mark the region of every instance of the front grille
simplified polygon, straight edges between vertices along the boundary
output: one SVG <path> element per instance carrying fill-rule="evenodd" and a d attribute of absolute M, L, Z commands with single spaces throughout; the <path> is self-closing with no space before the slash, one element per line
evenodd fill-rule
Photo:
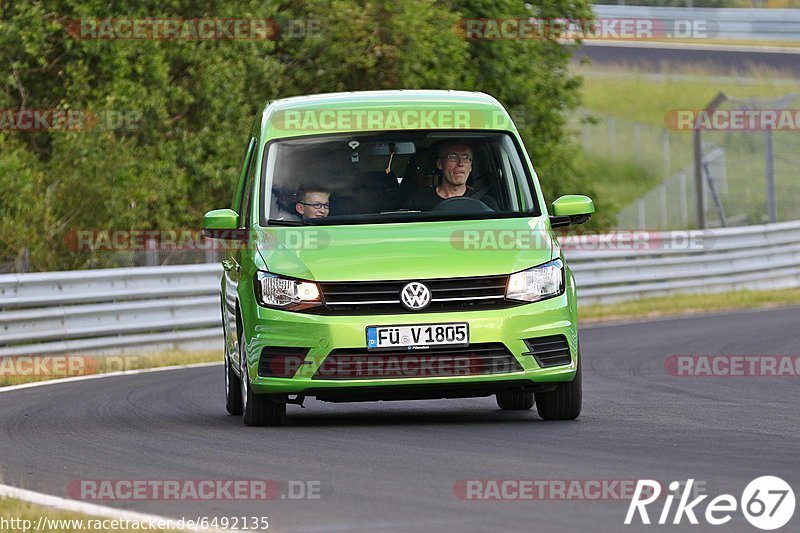
<path fill-rule="evenodd" d="M 533 338 L 524 340 L 529 350 L 529 355 L 533 355 L 539 366 L 543 368 L 571 364 L 571 359 L 569 345 L 564 335 L 554 335 L 543 337 Z"/>
<path fill-rule="evenodd" d="M 502 343 L 478 343 L 463 347 L 443 347 L 426 350 L 406 350 L 371 352 L 361 348 L 332 350 L 312 378 L 335 380 L 435 377 L 445 377 L 494 374 L 523 371 L 521 365 Z"/>
<path fill-rule="evenodd" d="M 302 364 L 310 348 L 284 347 L 264 347 L 261 353 L 259 363 L 259 376 L 268 377 L 293 377 Z"/>
<path fill-rule="evenodd" d="M 511 307 L 525 303 L 504 299 L 508 275 L 497 276 L 419 280 L 431 290 L 432 301 L 426 308 L 420 311 L 410 311 L 400 303 L 400 293 L 404 286 L 412 280 L 347 282 L 324 282 L 319 284 L 324 299 L 325 305 L 306 311 L 309 313 L 330 315 L 381 314 L 462 311 L 500 309 Z"/>

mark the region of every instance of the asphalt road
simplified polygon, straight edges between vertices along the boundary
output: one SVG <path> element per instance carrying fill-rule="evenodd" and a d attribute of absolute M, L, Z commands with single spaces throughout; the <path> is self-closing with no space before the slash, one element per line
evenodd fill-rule
<path fill-rule="evenodd" d="M 662 45 L 655 43 L 622 43 L 604 42 L 597 44 L 586 44 L 580 47 L 575 55 L 575 61 L 589 59 L 594 66 L 629 65 L 645 70 L 658 71 L 679 65 L 692 65 L 701 68 L 713 68 L 721 70 L 746 73 L 754 67 L 775 69 L 800 74 L 800 49 L 777 51 L 760 51 L 752 49 L 736 49 L 738 47 L 677 45 L 673 43 Z"/>
<path fill-rule="evenodd" d="M 584 411 L 578 422 L 544 422 L 533 412 L 501 413 L 492 399 L 456 400 L 333 405 L 308 400 L 305 410 L 291 405 L 286 428 L 249 428 L 223 410 L 222 366 L 142 374 L 35 388 L 0 394 L 0 456 L 3 483 L 63 496 L 72 479 L 170 480 L 197 479 L 257 479 L 320 481 L 319 500 L 228 501 L 165 501 L 105 502 L 128 509 L 176 517 L 269 516 L 270 530 L 279 531 L 676 531 L 756 531 L 738 511 L 725 526 L 660 526 L 622 526 L 629 500 L 464 501 L 453 494 L 458 480 L 484 479 L 591 480 L 699 480 L 712 497 L 727 492 L 738 498 L 749 481 L 763 475 L 779 475 L 800 495 L 800 449 L 799 378 L 674 377 L 665 372 L 665 359 L 674 354 L 797 354 L 800 307 L 584 328 L 581 334 L 584 363 Z M 798 531 L 800 509 L 785 530 Z M 649 513 L 654 521 L 661 512 L 661 503 Z"/>

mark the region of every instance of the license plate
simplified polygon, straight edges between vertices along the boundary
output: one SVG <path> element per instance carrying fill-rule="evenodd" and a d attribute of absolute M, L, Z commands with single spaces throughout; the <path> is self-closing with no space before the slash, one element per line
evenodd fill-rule
<path fill-rule="evenodd" d="M 367 337 L 367 349 L 376 350 L 396 348 L 421 349 L 433 346 L 467 346 L 469 342 L 469 329 L 467 323 L 449 323 L 442 324 L 401 325 L 391 326 L 376 326 L 368 327 L 366 331 Z"/>

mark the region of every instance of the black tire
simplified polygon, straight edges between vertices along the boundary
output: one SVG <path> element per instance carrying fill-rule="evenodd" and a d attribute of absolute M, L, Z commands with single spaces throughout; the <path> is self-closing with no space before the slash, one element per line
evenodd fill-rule
<path fill-rule="evenodd" d="M 240 371 L 241 377 L 240 384 L 242 403 L 242 411 L 244 423 L 249 426 L 281 426 L 285 423 L 286 415 L 286 403 L 273 401 L 271 397 L 267 395 L 260 395 L 254 394 L 250 385 L 243 339 L 240 339 Z"/>
<path fill-rule="evenodd" d="M 225 386 L 226 390 L 226 409 L 229 414 L 234 415 L 243 415 L 241 385 L 240 381 L 231 367 L 227 352 L 224 357 Z"/>
<path fill-rule="evenodd" d="M 496 394 L 497 405 L 503 410 L 530 410 L 534 404 L 534 395 L 532 392 L 516 391 L 504 391 Z"/>
<path fill-rule="evenodd" d="M 580 415 L 582 403 L 582 375 L 581 366 L 580 361 L 573 381 L 558 383 L 557 387 L 554 391 L 535 394 L 535 400 L 538 413 L 543 420 L 574 420 Z"/>

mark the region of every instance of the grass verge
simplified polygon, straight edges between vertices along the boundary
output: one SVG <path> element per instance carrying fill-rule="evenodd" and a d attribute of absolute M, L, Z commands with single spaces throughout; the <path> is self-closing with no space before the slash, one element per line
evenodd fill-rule
<path fill-rule="evenodd" d="M 758 291 L 742 291 L 714 294 L 677 295 L 644 299 L 614 304 L 581 306 L 579 312 L 581 323 L 593 323 L 614 321 L 628 319 L 655 318 L 670 316 L 681 316 L 707 312 L 757 308 L 781 307 L 795 305 L 800 305 L 800 289 L 786 289 L 782 290 Z"/>
<path fill-rule="evenodd" d="M 0 503 L 0 515 L 6 522 L 0 524 L 0 531 L 37 531 L 37 533 L 67 533 L 93 531 L 108 533 L 135 531 L 143 531 L 142 523 L 123 529 L 114 526 L 121 526 L 128 525 L 119 521 L 114 524 L 113 519 L 105 517 L 94 517 L 78 513 L 65 511 L 9 498 L 1 498 Z M 176 531 L 167 529 L 147 529 L 151 531 Z"/>
<path fill-rule="evenodd" d="M 580 65 L 574 65 L 572 70 L 583 78 L 582 94 L 583 106 L 591 111 L 630 120 L 657 127 L 664 127 L 664 115 L 672 109 L 702 109 L 720 90 L 732 97 L 745 98 L 759 97 L 764 98 L 782 96 L 792 92 L 800 94 L 800 79 L 793 73 L 753 66 L 746 73 L 737 73 L 733 71 L 702 66 L 676 65 L 657 73 L 631 68 L 607 66 L 600 67 Z"/>

